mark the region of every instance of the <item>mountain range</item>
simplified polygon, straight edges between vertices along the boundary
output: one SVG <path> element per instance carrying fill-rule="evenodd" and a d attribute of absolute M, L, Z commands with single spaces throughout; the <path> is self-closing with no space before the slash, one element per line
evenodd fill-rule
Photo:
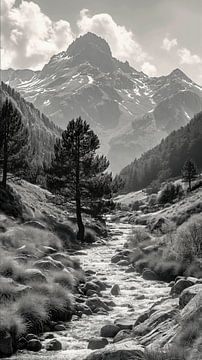
<path fill-rule="evenodd" d="M 110 47 L 105 40 L 92 33 L 88 33 L 74 40 L 67 50 L 53 56 L 41 71 L 23 70 L 16 70 L 10 69 L 2 71 L 2 79 L 5 83 L 14 88 L 30 103 L 30 102 L 58 126 L 64 129 L 69 121 L 73 118 L 80 116 L 90 124 L 101 140 L 101 149 L 109 158 L 113 172 L 119 172 L 122 168 L 144 152 L 157 144 L 172 131 L 177 129 L 187 124 L 194 114 L 202 110 L 202 87 L 193 82 L 180 69 L 176 69 L 166 76 L 156 77 L 150 77 L 130 66 L 128 62 L 122 62 L 113 57 Z"/>

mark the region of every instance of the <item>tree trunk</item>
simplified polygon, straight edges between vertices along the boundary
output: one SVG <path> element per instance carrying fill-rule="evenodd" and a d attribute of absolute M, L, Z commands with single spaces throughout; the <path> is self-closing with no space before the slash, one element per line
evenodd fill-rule
<path fill-rule="evenodd" d="M 76 168 L 76 197 L 76 209 L 77 223 L 78 227 L 77 238 L 80 242 L 84 242 L 85 229 L 84 226 L 82 219 L 81 208 L 81 201 L 80 182 L 80 139 L 78 134 L 77 139 L 77 149 Z"/>
<path fill-rule="evenodd" d="M 79 190 L 77 190 L 76 199 L 76 208 L 77 224 L 78 226 L 77 239 L 82 242 L 84 241 L 85 230 L 82 219 L 81 211 L 81 207 L 80 194 Z"/>
<path fill-rule="evenodd" d="M 8 149 L 7 138 L 7 134 L 5 130 L 5 135 L 3 149 L 3 173 L 2 184 L 4 188 L 6 188 L 7 182 L 8 163 Z"/>
<path fill-rule="evenodd" d="M 188 181 L 189 187 L 188 185 L 188 190 L 191 191 L 191 176 L 190 175 Z"/>

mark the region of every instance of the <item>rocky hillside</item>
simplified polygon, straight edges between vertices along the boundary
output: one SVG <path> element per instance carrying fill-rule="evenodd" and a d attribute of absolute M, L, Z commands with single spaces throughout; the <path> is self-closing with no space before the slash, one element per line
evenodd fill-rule
<path fill-rule="evenodd" d="M 19 111 L 21 112 L 23 120 L 29 129 L 32 153 L 32 162 L 38 164 L 36 165 L 41 165 L 44 161 L 49 164 L 53 153 L 54 145 L 56 138 L 60 136 L 61 132 L 60 128 L 58 127 L 52 122 L 43 114 L 31 103 L 25 100 L 19 93 L 12 89 L 2 81 L 0 89 L 0 108 L 3 102 L 6 97 L 10 98 L 14 103 Z M 29 70 L 28 73 L 29 76 Z"/>
<path fill-rule="evenodd" d="M 125 185 L 125 192 L 129 192 L 139 190 L 149 186 L 155 182 L 158 183 L 169 180 L 169 178 L 180 176 L 183 165 L 187 159 L 192 159 L 197 164 L 198 170 L 202 169 L 201 151 L 202 145 L 202 112 L 200 112 L 185 126 L 176 131 L 174 131 L 164 139 L 161 142 L 161 143 L 145 153 L 138 159 L 136 159 L 122 170 L 120 174 L 121 178 L 124 179 Z"/>
<path fill-rule="evenodd" d="M 118 171 L 135 157 L 156 144 L 172 130 L 184 125 L 194 114 L 202 109 L 201 93 L 202 89 L 178 69 L 165 76 L 150 78 L 142 72 L 138 72 L 127 63 L 119 61 L 113 57 L 109 46 L 106 41 L 92 33 L 88 33 L 74 41 L 67 50 L 52 57 L 41 71 L 33 72 L 26 70 L 15 71 L 11 69 L 2 72 L 2 78 L 8 84 L 16 88 L 26 100 L 31 102 L 59 126 L 64 128 L 69 120 L 80 115 L 90 123 L 101 139 L 102 149 L 110 158 L 112 170 Z"/>

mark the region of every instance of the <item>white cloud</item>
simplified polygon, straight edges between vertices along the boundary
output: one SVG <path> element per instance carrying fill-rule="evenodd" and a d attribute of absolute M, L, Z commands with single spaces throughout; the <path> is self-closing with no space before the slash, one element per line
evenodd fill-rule
<path fill-rule="evenodd" d="M 157 70 L 156 66 L 148 62 L 144 62 L 141 68 L 144 73 L 145 73 L 149 76 L 156 76 L 157 72 Z"/>
<path fill-rule="evenodd" d="M 60 51 L 65 50 L 74 38 L 69 22 L 61 20 L 54 22 L 42 12 L 39 6 L 33 2 L 23 1 L 21 3 L 18 7 L 15 7 L 15 0 L 2 0 L 2 17 L 1 15 L 2 27 L 1 42 L 2 68 L 14 67 L 15 68 L 28 68 L 39 69 L 48 61 L 51 56 Z"/>
<path fill-rule="evenodd" d="M 163 42 L 161 48 L 167 51 L 170 51 L 173 47 L 177 46 L 178 43 L 176 38 L 169 40 L 166 36 L 163 40 Z"/>
<path fill-rule="evenodd" d="M 202 63 L 202 59 L 197 55 L 195 54 L 191 54 L 190 50 L 186 48 L 182 48 L 178 50 L 178 54 L 180 59 L 180 63 L 183 64 L 189 64 L 191 65 L 198 64 Z"/>
<path fill-rule="evenodd" d="M 80 13 L 80 18 L 77 23 L 81 35 L 89 31 L 103 37 L 109 44 L 111 48 L 113 56 L 123 61 L 129 60 L 130 64 L 134 66 L 149 58 L 149 57 L 143 50 L 140 45 L 135 39 L 133 33 L 125 28 L 125 26 L 118 25 L 109 14 L 105 13 L 96 14 L 96 15 L 90 17 L 88 9 L 83 9 Z"/>

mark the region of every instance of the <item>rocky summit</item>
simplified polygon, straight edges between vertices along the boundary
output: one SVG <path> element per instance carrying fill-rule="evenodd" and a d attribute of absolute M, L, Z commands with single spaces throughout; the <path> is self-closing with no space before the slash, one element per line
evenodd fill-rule
<path fill-rule="evenodd" d="M 2 80 L 15 89 L 28 101 L 32 103 L 51 120 L 61 128 L 65 128 L 70 119 L 80 116 L 85 119 L 99 136 L 101 141 L 101 151 L 108 155 L 111 164 L 111 168 L 114 172 L 118 172 L 124 166 L 150 148 L 155 145 L 170 132 L 188 123 L 195 113 L 199 112 L 202 108 L 202 88 L 191 80 L 180 70 L 176 69 L 166 76 L 156 77 L 150 77 L 130 66 L 128 62 L 122 62 L 113 57 L 110 47 L 105 40 L 92 33 L 88 33 L 74 40 L 67 50 L 53 56 L 41 71 L 21 70 L 10 69 L 2 71 Z"/>

